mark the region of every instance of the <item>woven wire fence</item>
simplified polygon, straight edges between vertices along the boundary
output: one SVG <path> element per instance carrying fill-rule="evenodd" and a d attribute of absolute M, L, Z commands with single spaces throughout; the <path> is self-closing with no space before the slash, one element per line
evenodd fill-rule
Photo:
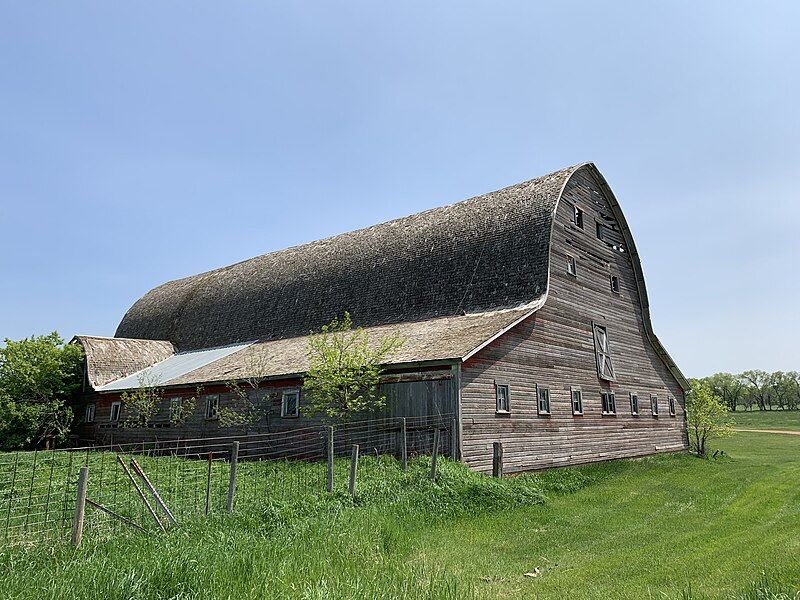
<path fill-rule="evenodd" d="M 325 426 L 298 427 L 287 431 L 197 439 L 178 439 L 44 451 L 0 453 L 0 538 L 5 546 L 69 540 L 75 523 L 80 469 L 87 468 L 85 515 L 82 530 L 88 535 L 102 535 L 121 527 L 154 533 L 188 520 L 221 511 L 256 509 L 267 500 L 328 490 L 330 460 L 351 456 L 352 447 L 358 444 L 361 456 L 432 455 L 434 439 L 439 439 L 438 455 L 455 458 L 457 432 L 453 415 L 439 414 L 430 416 L 372 419 Z M 346 491 L 348 483 L 337 469 L 334 491 Z"/>

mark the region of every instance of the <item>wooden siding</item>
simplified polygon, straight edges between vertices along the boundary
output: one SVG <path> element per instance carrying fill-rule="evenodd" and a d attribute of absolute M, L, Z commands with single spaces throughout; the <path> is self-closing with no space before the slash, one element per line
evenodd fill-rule
<path fill-rule="evenodd" d="M 549 297 L 542 309 L 466 361 L 461 371 L 461 398 L 462 458 L 472 467 L 482 471 L 491 471 L 493 441 L 504 443 L 504 472 L 512 472 L 687 449 L 683 390 L 649 343 L 645 332 L 641 306 L 630 255 L 619 250 L 622 238 L 619 226 L 593 177 L 586 170 L 577 172 L 569 182 L 557 210 L 551 245 Z M 593 321 L 606 327 L 617 380 L 607 383 L 598 377 L 592 328 Z M 510 384 L 510 415 L 495 414 L 495 380 Z M 551 415 L 537 415 L 536 384 L 550 388 Z M 601 390 L 610 390 L 616 393 L 616 416 L 601 415 Z M 581 387 L 583 397 L 583 415 L 572 415 L 570 388 Z M 573 208 L 576 203 L 584 212 L 583 230 L 573 223 Z M 629 393 L 639 394 L 639 416 L 631 416 Z M 660 414 L 656 419 L 650 413 L 650 394 L 658 395 Z M 577 277 L 567 274 L 567 255 L 577 260 Z M 676 399 L 677 415 L 670 417 L 667 403 L 670 396 Z M 619 277 L 619 293 L 611 292 L 610 275 Z M 596 223 L 603 225 L 606 242 L 597 238 Z"/>

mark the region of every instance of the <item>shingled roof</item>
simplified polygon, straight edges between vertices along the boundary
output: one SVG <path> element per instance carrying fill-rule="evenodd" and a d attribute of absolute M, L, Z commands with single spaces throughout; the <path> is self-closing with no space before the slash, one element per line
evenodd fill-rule
<path fill-rule="evenodd" d="M 547 290 L 550 236 L 554 209 L 565 183 L 578 165 L 545 176 L 464 201 L 312 243 L 263 255 L 234 265 L 161 285 L 146 294 L 128 310 L 117 330 L 116 337 L 169 340 L 182 351 L 247 342 L 298 338 L 349 310 L 355 322 L 364 327 L 423 321 L 468 313 L 482 313 L 533 306 L 543 298 Z"/>

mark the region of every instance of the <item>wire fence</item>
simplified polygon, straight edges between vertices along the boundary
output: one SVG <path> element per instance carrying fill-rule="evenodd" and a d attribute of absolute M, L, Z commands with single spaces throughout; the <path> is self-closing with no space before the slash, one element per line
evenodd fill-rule
<path fill-rule="evenodd" d="M 358 444 L 361 455 L 393 455 L 404 465 L 406 457 L 432 454 L 437 440 L 437 454 L 454 458 L 457 453 L 457 427 L 452 414 L 376 419 L 322 426 L 301 427 L 280 432 L 197 439 L 180 439 L 43 451 L 0 453 L 0 539 L 7 545 L 31 545 L 47 541 L 75 541 L 76 523 L 79 518 L 81 534 L 102 536 L 121 527 L 149 533 L 160 531 L 192 518 L 223 511 L 256 508 L 266 500 L 328 490 L 341 492 L 347 489 L 347 464 L 341 457 L 350 457 L 353 446 Z M 81 503 L 80 474 L 85 467 L 85 503 Z"/>

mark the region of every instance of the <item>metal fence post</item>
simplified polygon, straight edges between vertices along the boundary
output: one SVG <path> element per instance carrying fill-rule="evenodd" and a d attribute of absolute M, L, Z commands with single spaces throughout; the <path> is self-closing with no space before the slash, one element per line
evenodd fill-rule
<path fill-rule="evenodd" d="M 329 426 L 327 434 L 327 491 L 332 493 L 334 485 L 334 431 L 333 426 Z"/>
<path fill-rule="evenodd" d="M 351 497 L 355 498 L 356 481 L 357 471 L 357 466 L 359 454 L 359 445 L 357 444 L 352 445 L 351 461 L 349 477 L 349 493 Z"/>
<path fill-rule="evenodd" d="M 71 541 L 73 546 L 77 548 L 80 544 L 82 539 L 84 523 L 85 510 L 88 482 L 88 466 L 82 466 L 80 470 L 77 485 L 77 491 L 75 508 L 73 520 L 73 525 Z"/>
<path fill-rule="evenodd" d="M 431 461 L 431 466 L 430 477 L 432 481 L 435 481 L 437 472 L 437 463 L 439 447 L 440 439 L 440 431 L 438 427 L 434 430 L 433 439 L 433 445 Z"/>
<path fill-rule="evenodd" d="M 209 451 L 207 462 L 207 478 L 206 482 L 205 503 L 205 512 L 206 517 L 210 513 L 211 507 L 211 495 L 212 473 L 212 467 L 213 455 Z"/>
<path fill-rule="evenodd" d="M 406 471 L 408 467 L 407 440 L 406 418 L 401 418 L 401 458 L 402 470 Z"/>
<path fill-rule="evenodd" d="M 493 469 L 492 473 L 493 477 L 503 477 L 503 447 L 501 442 L 493 442 Z"/>
<path fill-rule="evenodd" d="M 232 444 L 230 454 L 230 472 L 228 493 L 227 500 L 227 511 L 231 514 L 233 511 L 235 494 L 236 490 L 239 448 L 239 441 L 234 441 Z"/>

